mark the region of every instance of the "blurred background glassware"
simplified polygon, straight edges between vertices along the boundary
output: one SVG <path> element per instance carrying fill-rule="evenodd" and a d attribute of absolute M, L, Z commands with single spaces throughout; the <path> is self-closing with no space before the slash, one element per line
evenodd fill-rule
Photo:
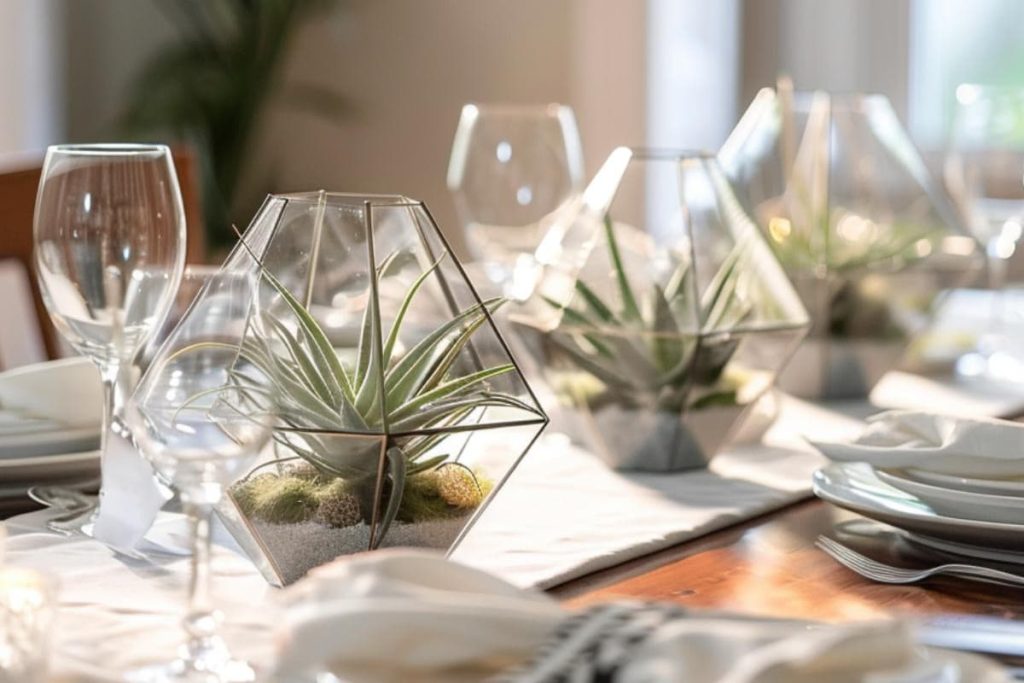
<path fill-rule="evenodd" d="M 532 287 L 532 255 L 545 231 L 544 221 L 578 194 L 584 183 L 581 144 L 572 108 L 564 105 L 491 105 L 467 104 L 463 108 L 452 147 L 447 179 L 473 260 L 480 261 L 488 279 L 507 295 L 515 297 L 517 287 Z"/>
<path fill-rule="evenodd" d="M 50 642 L 56 599 L 57 586 L 54 580 L 39 572 L 24 568 L 0 567 L 0 680 L 13 683 L 29 683 L 45 680 L 49 664 Z"/>
<path fill-rule="evenodd" d="M 238 355 L 238 344 L 251 308 L 239 304 L 238 289 L 253 287 L 251 274 L 225 271 L 207 281 L 204 308 L 196 318 L 197 324 L 176 327 L 175 332 L 159 349 L 125 409 L 126 421 L 143 455 L 151 462 L 158 477 L 172 486 L 179 495 L 191 527 L 192 553 L 188 608 L 182 623 L 187 637 L 178 658 L 130 673 L 129 681 L 253 681 L 254 673 L 247 663 L 233 659 L 217 633 L 221 616 L 210 599 L 211 517 L 226 488 L 257 459 L 270 438 L 276 414 L 272 400 L 257 387 L 246 389 L 233 379 L 242 374 L 262 381 L 259 372 Z"/>
<path fill-rule="evenodd" d="M 742 424 L 751 406 L 773 385 L 775 375 L 807 331 L 808 315 L 762 235 L 740 205 L 713 155 L 672 151 L 615 149 L 586 191 L 572 233 L 591 232 L 577 277 L 569 289 L 542 286 L 532 307 L 518 309 L 510 315 L 558 403 L 553 422 L 611 466 L 622 470 L 673 471 L 704 466 Z M 544 306 L 557 314 L 553 325 L 548 315 L 530 315 Z"/>
<path fill-rule="evenodd" d="M 864 94 L 834 95 L 823 92 L 794 92 L 784 79 L 777 88 L 760 91 L 720 151 L 719 157 L 745 208 L 754 216 L 795 285 L 812 318 L 811 333 L 778 381 L 784 390 L 809 398 L 857 398 L 866 396 L 883 374 L 897 365 L 912 336 L 926 327 L 938 293 L 976 277 L 984 265 L 978 244 L 966 231 L 940 185 L 932 178 L 885 96 Z"/>
<path fill-rule="evenodd" d="M 98 365 L 104 388 L 103 444 L 121 411 L 125 391 L 126 369 L 165 315 L 178 288 L 185 257 L 185 222 L 181 196 L 169 149 L 162 145 L 105 144 L 101 145 L 59 145 L 48 148 L 38 192 L 34 220 L 34 252 L 37 274 L 45 305 L 57 329 L 75 349 Z"/>
<path fill-rule="evenodd" d="M 991 315 L 988 327 L 978 338 L 976 348 L 958 359 L 957 370 L 961 375 L 1006 381 L 1024 381 L 1024 357 L 1019 353 L 1020 340 L 1008 338 L 1003 318 L 1009 314 L 1002 291 L 1006 286 L 1008 262 L 1014 256 L 1024 228 L 1024 88 L 961 84 L 956 91 L 956 103 L 944 168 L 946 184 L 951 195 L 958 204 L 972 233 L 984 244 L 988 259 L 989 289 L 993 290 Z"/>

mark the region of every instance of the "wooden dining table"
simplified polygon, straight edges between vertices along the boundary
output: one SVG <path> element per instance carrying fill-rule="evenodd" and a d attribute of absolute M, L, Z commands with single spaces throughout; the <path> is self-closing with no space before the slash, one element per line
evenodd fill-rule
<path fill-rule="evenodd" d="M 1024 590 L 942 578 L 915 585 L 889 585 L 869 581 L 844 567 L 814 545 L 819 535 L 831 533 L 837 524 L 859 517 L 822 501 L 812 498 L 679 545 L 570 581 L 551 590 L 552 594 L 570 606 L 579 607 L 606 600 L 670 601 L 687 607 L 777 618 L 794 618 L 836 622 L 896 618 L 925 619 L 938 616 L 980 616 L 1024 621 Z M 1024 661 L 1004 657 L 1006 663 L 1021 666 Z"/>

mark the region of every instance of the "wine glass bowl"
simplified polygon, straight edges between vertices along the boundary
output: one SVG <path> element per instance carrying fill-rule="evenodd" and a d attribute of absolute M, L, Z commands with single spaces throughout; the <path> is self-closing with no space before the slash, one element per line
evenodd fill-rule
<path fill-rule="evenodd" d="M 975 349 L 961 357 L 957 363 L 957 371 L 964 377 L 982 376 L 999 381 L 1024 381 L 1018 367 L 1016 344 L 1004 328 L 1005 308 L 1003 290 L 1009 260 L 1014 254 L 1024 231 L 1024 88 L 1003 87 L 962 84 L 956 89 L 956 102 L 944 169 L 946 183 L 950 193 L 959 205 L 967 224 L 977 239 L 984 244 L 988 262 L 989 289 L 994 290 L 988 329 L 979 336 Z"/>
<path fill-rule="evenodd" d="M 216 367 L 228 367 L 234 358 L 225 350 L 218 354 L 221 358 L 210 358 L 170 372 L 169 385 L 161 390 L 161 401 L 149 396 L 137 405 L 133 403 L 128 415 L 128 423 L 138 446 L 159 477 L 178 490 L 185 504 L 214 505 L 220 500 L 222 489 L 239 477 L 252 462 L 269 437 L 271 426 L 269 418 L 269 411 L 240 410 L 240 406 L 253 403 L 224 376 L 223 385 L 194 389 L 195 384 L 185 374 L 211 372 Z"/>
<path fill-rule="evenodd" d="M 35 259 L 42 295 L 55 326 L 75 349 L 105 367 L 116 366 L 135 353 L 167 309 L 184 266 L 185 224 L 180 192 L 168 148 L 161 145 L 58 145 L 48 150 L 36 203 L 35 222 Z"/>
<path fill-rule="evenodd" d="M 583 182 L 583 167 L 580 140 L 572 109 L 563 105 L 489 105 L 467 104 L 463 108 L 452 147 L 447 180 L 469 246 L 475 259 L 482 261 L 489 279 L 497 285 L 507 285 L 522 259 L 531 255 L 540 243 L 545 227 L 544 220 L 580 192 Z"/>
<path fill-rule="evenodd" d="M 255 277 L 226 267 L 203 275 L 202 297 L 190 302 L 190 314 L 178 322 L 156 352 L 126 406 L 125 419 L 143 456 L 151 463 L 157 476 L 178 491 L 190 524 L 192 544 L 192 571 L 187 609 L 182 623 L 187 638 L 176 660 L 160 662 L 129 674 L 129 681 L 252 681 L 255 673 L 247 663 L 234 659 L 217 633 L 220 619 L 209 592 L 211 553 L 210 532 L 213 512 L 226 487 L 252 466 L 270 439 L 276 416 L 271 394 L 263 388 L 265 380 L 241 354 L 243 336 L 253 310 L 238 292 L 251 292 L 257 286 Z"/>

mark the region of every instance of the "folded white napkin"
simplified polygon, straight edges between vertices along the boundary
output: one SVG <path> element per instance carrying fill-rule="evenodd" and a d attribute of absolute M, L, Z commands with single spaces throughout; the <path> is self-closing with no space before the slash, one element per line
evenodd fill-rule
<path fill-rule="evenodd" d="M 1024 424 L 995 419 L 967 418 L 916 411 L 890 411 L 871 417 L 863 433 L 851 443 L 838 443 L 811 441 L 812 445 L 833 461 L 848 462 L 864 462 L 879 468 L 911 468 L 952 475 L 983 478 L 1004 478 L 1024 476 Z"/>
<path fill-rule="evenodd" d="M 277 631 L 278 663 L 275 680 L 295 680 L 324 671 L 351 683 L 447 681 L 495 681 L 608 680 L 617 683 L 647 683 L 655 681 L 690 681 L 700 683 L 904 681 L 937 680 L 923 677 L 909 632 L 898 621 L 823 627 L 800 622 L 696 615 L 673 606 L 636 603 L 613 603 L 572 614 L 541 593 L 521 590 L 488 574 L 421 551 L 380 551 L 340 560 L 320 568 L 283 592 L 287 616 Z"/>

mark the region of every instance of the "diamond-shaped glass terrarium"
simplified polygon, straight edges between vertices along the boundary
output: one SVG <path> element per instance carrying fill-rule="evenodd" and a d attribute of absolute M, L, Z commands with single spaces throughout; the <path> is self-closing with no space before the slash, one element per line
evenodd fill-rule
<path fill-rule="evenodd" d="M 796 287 L 812 318 L 811 333 L 778 381 L 783 389 L 812 399 L 865 397 L 880 377 L 898 363 L 910 338 L 927 324 L 937 294 L 975 276 L 984 265 L 976 241 L 964 231 L 952 207 L 913 146 L 886 98 L 879 95 L 832 95 L 822 92 L 796 92 L 785 88 L 761 90 L 724 145 L 718 157 L 746 209 L 756 219 Z"/>
<path fill-rule="evenodd" d="M 721 448 L 755 402 L 771 387 L 775 376 L 807 330 L 807 315 L 785 274 L 752 221 L 744 214 L 713 155 L 616 149 L 588 187 L 572 215 L 560 218 L 536 256 L 546 269 L 535 298 L 509 315 L 523 332 L 524 344 L 561 406 L 556 423 L 613 468 L 670 471 L 703 466 Z M 566 268 L 551 267 L 551 254 L 568 244 L 565 263 L 580 262 L 571 278 Z"/>
<path fill-rule="evenodd" d="M 233 344 L 234 379 L 243 390 L 272 397 L 277 412 L 272 444 L 255 467 L 230 487 L 220 518 L 273 584 L 285 584 L 302 576 L 308 569 L 343 554 L 397 545 L 452 549 L 469 529 L 548 421 L 491 318 L 503 300 L 480 300 L 423 203 L 398 196 L 356 196 L 320 192 L 269 197 L 218 274 L 209 282 L 160 352 L 166 356 L 199 343 Z M 210 311 L 235 311 L 212 327 Z"/>

